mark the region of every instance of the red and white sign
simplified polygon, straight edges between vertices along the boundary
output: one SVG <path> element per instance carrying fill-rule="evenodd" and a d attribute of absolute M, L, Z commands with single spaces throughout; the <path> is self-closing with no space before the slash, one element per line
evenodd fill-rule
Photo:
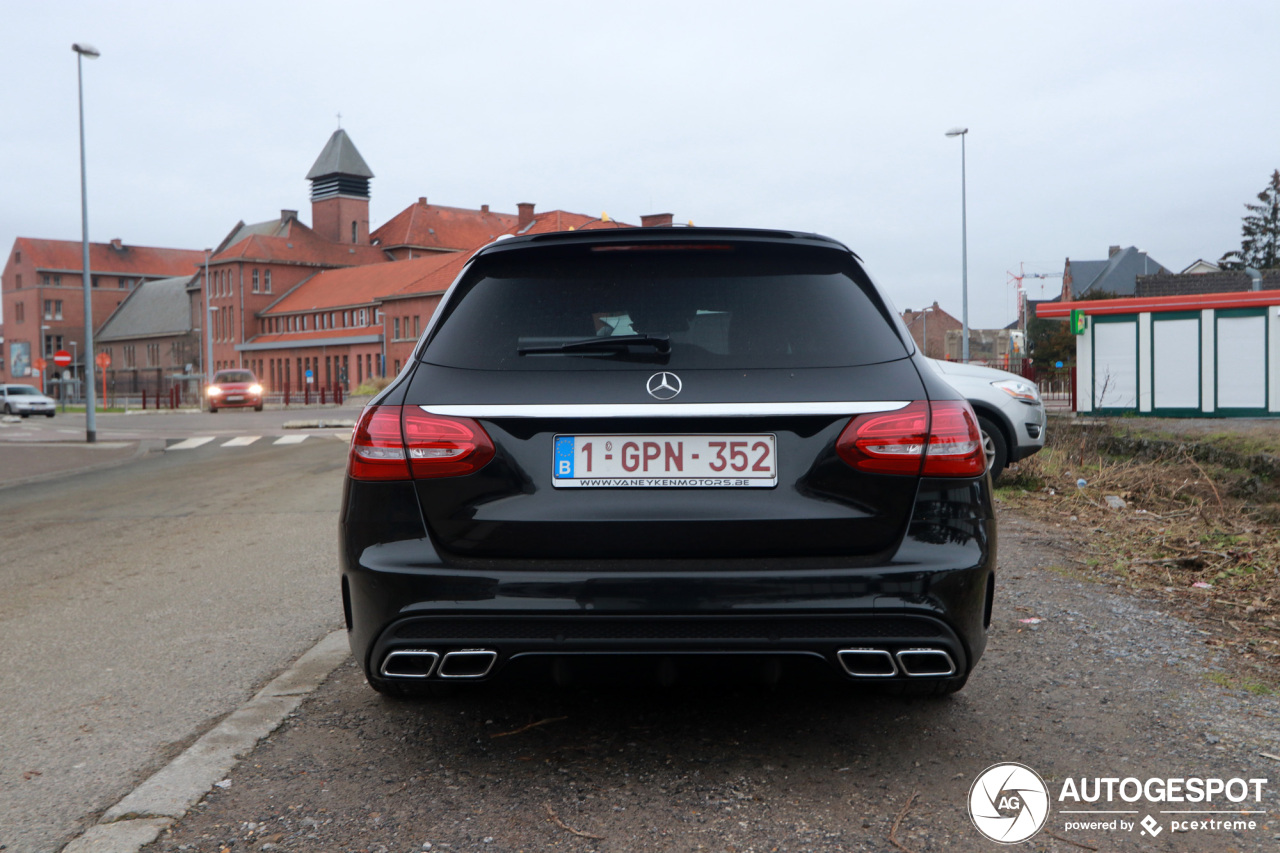
<path fill-rule="evenodd" d="M 54 354 L 53 359 L 54 363 L 59 367 L 68 367 L 72 361 L 72 357 L 70 353 L 64 350 L 59 350 Z"/>

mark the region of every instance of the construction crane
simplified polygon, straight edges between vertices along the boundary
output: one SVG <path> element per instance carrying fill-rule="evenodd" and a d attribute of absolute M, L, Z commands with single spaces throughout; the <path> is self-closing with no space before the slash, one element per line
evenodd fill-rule
<path fill-rule="evenodd" d="M 1025 268 L 1025 262 L 1020 262 L 1018 274 L 1008 271 L 1008 283 L 1014 286 L 1018 306 L 1017 310 L 1018 324 L 1019 328 L 1025 332 L 1027 323 L 1026 308 L 1026 296 L 1023 281 L 1028 278 L 1035 279 L 1062 278 L 1063 273 L 1026 273 Z"/>

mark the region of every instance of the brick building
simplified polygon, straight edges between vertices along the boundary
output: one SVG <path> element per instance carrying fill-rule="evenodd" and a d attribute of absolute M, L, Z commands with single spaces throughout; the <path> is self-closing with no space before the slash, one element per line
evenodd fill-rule
<path fill-rule="evenodd" d="M 946 357 L 946 332 L 951 331 L 961 331 L 963 326 L 962 322 L 940 308 L 936 300 L 933 305 L 920 311 L 906 310 L 902 312 L 902 319 L 917 346 L 928 357 L 941 359 Z"/>
<path fill-rule="evenodd" d="M 0 278 L 6 333 L 0 381 L 29 380 L 34 357 L 49 357 L 59 349 L 73 350 L 72 341 L 81 343 L 74 350 L 79 363 L 73 367 L 79 375 L 84 365 L 84 300 L 82 242 L 19 237 L 15 240 Z M 106 243 L 90 243 L 91 302 L 95 324 L 100 324 L 143 282 L 179 276 L 189 277 L 203 260 L 203 253 L 190 250 L 131 246 L 118 239 Z"/>

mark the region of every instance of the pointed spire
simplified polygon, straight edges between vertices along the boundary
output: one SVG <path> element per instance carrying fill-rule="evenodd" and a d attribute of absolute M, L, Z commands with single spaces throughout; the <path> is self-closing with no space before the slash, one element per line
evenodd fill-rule
<path fill-rule="evenodd" d="M 372 172 L 345 131 L 339 128 L 332 135 L 311 169 L 306 176 L 309 181 L 332 175 L 340 175 L 368 179 L 375 176 Z"/>

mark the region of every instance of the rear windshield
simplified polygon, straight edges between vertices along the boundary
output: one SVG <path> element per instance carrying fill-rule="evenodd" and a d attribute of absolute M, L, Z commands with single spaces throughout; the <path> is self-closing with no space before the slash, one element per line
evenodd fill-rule
<path fill-rule="evenodd" d="M 248 371 L 229 371 L 225 372 L 221 372 L 215 375 L 215 382 L 234 383 L 244 383 L 253 382 L 254 378 L 252 373 Z"/>
<path fill-rule="evenodd" d="M 638 361 L 697 369 L 840 367 L 905 358 L 907 353 L 871 283 L 849 255 L 837 251 L 739 247 L 716 250 L 528 252 L 480 260 L 460 285 L 424 352 L 424 361 L 448 367 L 515 370 L 581 370 L 626 368 Z"/>

